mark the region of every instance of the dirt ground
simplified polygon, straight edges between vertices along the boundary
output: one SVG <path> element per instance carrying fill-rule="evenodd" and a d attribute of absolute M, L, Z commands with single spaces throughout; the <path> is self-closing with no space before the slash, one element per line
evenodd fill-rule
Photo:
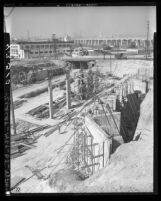
<path fill-rule="evenodd" d="M 79 188 L 74 187 L 69 191 L 78 192 L 89 192 L 93 191 L 100 192 L 116 192 L 131 191 L 137 191 L 141 190 L 148 191 L 152 191 L 152 151 L 151 143 L 145 144 L 141 141 L 139 142 L 133 142 L 126 144 L 120 146 L 112 160 L 110 166 L 102 170 L 97 174 L 92 176 L 91 179 L 80 184 Z M 43 136 L 40 137 L 35 145 L 36 147 L 26 151 L 24 155 L 20 157 L 11 160 L 11 179 L 18 175 L 27 178 L 33 174 L 29 169 L 24 166 L 28 165 L 39 170 L 46 167 L 41 173 L 47 176 L 54 168 L 49 166 L 52 165 L 57 164 L 61 158 L 57 158 L 55 162 L 51 163 L 57 155 L 56 149 L 62 146 L 69 138 L 73 133 L 73 128 L 69 127 L 65 133 L 61 134 L 57 131 L 47 137 Z M 116 76 L 121 77 L 126 74 L 133 74 L 137 72 L 138 68 L 153 67 L 153 61 L 135 60 L 113 60 L 111 69 L 109 60 L 99 60 L 97 63 L 98 68 L 103 72 L 108 72 L 111 70 Z M 16 119 L 20 119 L 27 122 L 38 125 L 45 125 L 47 124 L 53 126 L 60 121 L 56 119 L 44 119 L 38 120 L 31 116 L 26 114 L 31 109 L 48 102 L 48 93 L 46 92 L 35 97 L 29 98 L 23 104 L 23 105 L 15 110 L 15 115 Z M 31 179 L 20 185 L 20 192 L 58 192 L 48 186 L 48 180 L 45 181 L 37 179 L 34 175 Z M 26 88 L 17 89 L 13 91 L 13 99 L 17 100 L 19 96 L 30 91 L 36 90 L 47 85 L 47 80 L 39 84 L 34 84 Z M 53 101 L 62 96 L 65 91 L 58 88 L 53 89 Z M 65 79 L 64 75 L 59 77 L 53 78 L 52 83 Z M 64 168 L 64 164 L 61 164 L 58 169 Z M 141 186 L 142 182 L 146 185 L 145 189 Z M 148 124 L 143 127 L 148 127 Z M 62 158 L 65 156 L 62 153 Z M 62 126 L 63 131 L 65 127 Z M 128 183 L 126 180 L 128 178 Z"/>

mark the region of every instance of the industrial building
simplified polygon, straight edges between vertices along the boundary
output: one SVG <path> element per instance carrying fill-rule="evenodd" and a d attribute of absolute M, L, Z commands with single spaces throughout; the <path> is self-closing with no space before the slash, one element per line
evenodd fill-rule
<path fill-rule="evenodd" d="M 18 43 L 23 51 L 24 49 L 25 58 L 34 58 L 39 57 L 39 58 L 43 57 L 47 57 L 51 56 L 51 57 L 55 56 L 56 57 L 60 55 L 65 53 L 69 53 L 70 51 L 70 49 L 74 43 L 74 41 L 70 40 L 69 39 L 71 38 L 67 37 L 63 40 L 59 39 L 55 37 L 55 34 L 53 34 L 51 39 L 50 40 L 46 40 L 40 41 L 42 40 L 36 41 L 19 41 Z"/>
<path fill-rule="evenodd" d="M 73 48 L 73 47 L 82 45 L 88 47 L 102 47 L 103 45 L 110 46 L 118 48 L 130 48 L 134 47 L 138 49 L 144 49 L 149 48 L 149 50 L 153 50 L 153 39 L 149 39 L 147 43 L 147 39 L 143 37 L 127 38 L 128 37 L 120 38 L 79 38 L 73 39 L 69 36 L 64 37 L 63 39 L 57 38 L 56 39 L 55 34 L 53 34 L 51 39 L 47 40 L 32 41 L 26 40 L 28 41 L 21 41 L 17 42 L 20 46 L 21 49 L 24 50 L 24 58 L 35 58 L 40 57 L 38 58 L 47 57 L 57 57 L 61 56 L 65 54 L 70 54 Z"/>
<path fill-rule="evenodd" d="M 104 45 L 118 47 L 123 48 L 127 48 L 133 45 L 137 47 L 138 48 L 145 48 L 147 45 L 147 39 L 144 37 L 132 37 L 116 38 L 112 37 L 110 38 L 80 38 L 74 39 L 74 43 L 77 44 L 81 44 L 87 46 L 100 46 Z M 148 42 L 148 47 L 153 48 L 153 39 L 149 39 Z"/>
<path fill-rule="evenodd" d="M 24 50 L 21 49 L 19 44 L 11 44 L 10 47 L 10 56 L 11 58 L 22 59 L 24 58 Z"/>

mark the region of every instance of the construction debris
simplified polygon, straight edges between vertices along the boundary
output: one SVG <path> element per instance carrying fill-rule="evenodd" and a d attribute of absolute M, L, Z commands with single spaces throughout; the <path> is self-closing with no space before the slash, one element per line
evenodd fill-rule
<path fill-rule="evenodd" d="M 36 141 L 40 136 L 41 135 L 35 136 L 33 135 L 34 133 L 39 132 L 50 127 L 51 126 L 45 125 L 47 126 L 40 126 L 31 130 L 29 130 L 25 133 L 20 133 L 16 135 L 12 135 L 11 138 L 11 153 L 12 157 L 14 157 L 13 155 L 17 154 L 18 153 L 22 153 L 27 150 L 34 147 L 34 145 L 32 144 L 36 143 Z"/>
<path fill-rule="evenodd" d="M 16 109 L 22 106 L 24 102 L 27 102 L 27 100 L 18 100 L 14 101 L 13 105 L 14 103 L 14 109 Z"/>
<path fill-rule="evenodd" d="M 125 72 L 122 78 L 115 76 L 111 73 L 102 73 L 98 70 L 87 69 L 89 70 L 82 70 L 75 74 L 73 82 L 68 83 L 71 87 L 65 87 L 65 81 L 55 83 L 55 87 L 60 87 L 55 90 L 66 89 L 71 90 L 70 93 L 64 93 L 60 98 L 54 97 L 53 105 L 53 118 L 49 120 L 49 105 L 47 99 L 43 100 L 44 105 L 40 102 L 36 102 L 35 108 L 24 111 L 28 114 L 26 117 L 45 124 L 49 122 L 50 126 L 40 126 L 26 132 L 20 132 L 20 134 L 13 136 L 11 141 L 11 153 L 13 158 L 17 154 L 23 155 L 25 150 L 34 148 L 35 154 L 33 158 L 38 154 L 40 154 L 37 161 L 33 162 L 33 166 L 28 163 L 27 167 L 38 180 L 44 180 L 49 178 L 50 173 L 54 174 L 61 168 L 70 168 L 71 171 L 76 171 L 83 176 L 83 179 L 86 179 L 107 165 L 111 158 L 111 156 L 121 144 L 131 141 L 136 128 L 139 115 L 140 105 L 145 96 L 146 90 L 144 90 L 147 84 L 139 84 L 142 82 L 141 77 L 139 83 L 136 75 L 133 76 Z M 39 170 L 40 166 L 47 169 L 47 177 Z M 66 108 L 68 95 L 70 95 L 71 101 L 70 107 Z M 40 150 L 35 146 L 41 142 L 42 144 L 42 150 Z M 52 147 L 55 139 L 58 144 L 56 148 Z M 51 179 L 51 186 L 56 182 Z M 40 135 L 44 135 L 41 139 L 37 140 Z M 44 129 L 49 129 L 42 133 L 41 132 Z M 42 100 L 46 96 L 41 96 Z M 64 135 L 58 135 L 64 133 Z"/>

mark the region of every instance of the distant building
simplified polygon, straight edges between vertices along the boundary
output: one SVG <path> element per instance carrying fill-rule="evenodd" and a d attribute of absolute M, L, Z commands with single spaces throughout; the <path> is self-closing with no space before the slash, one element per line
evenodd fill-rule
<path fill-rule="evenodd" d="M 64 53 L 68 53 L 70 51 L 70 47 L 74 44 L 74 41 L 70 40 L 71 41 L 64 41 L 56 38 L 55 34 L 53 34 L 51 40 L 35 41 L 20 41 L 18 42 L 21 48 L 22 49 L 24 50 L 25 58 L 29 58 L 44 57 L 54 57 L 55 55 L 59 55 Z"/>
<path fill-rule="evenodd" d="M 144 48 L 148 46 L 149 48 L 153 48 L 153 39 L 149 39 L 147 43 L 147 39 L 143 37 L 127 37 L 113 38 L 115 37 L 107 38 L 102 38 L 98 37 L 100 38 L 80 38 L 74 39 L 74 43 L 77 44 L 81 44 L 85 46 L 102 47 L 103 45 L 115 47 L 126 48 L 133 47 L 140 48 Z"/>
<path fill-rule="evenodd" d="M 22 59 L 24 58 L 24 50 L 20 49 L 20 45 L 18 44 L 11 44 L 10 47 L 10 56 L 11 58 Z"/>

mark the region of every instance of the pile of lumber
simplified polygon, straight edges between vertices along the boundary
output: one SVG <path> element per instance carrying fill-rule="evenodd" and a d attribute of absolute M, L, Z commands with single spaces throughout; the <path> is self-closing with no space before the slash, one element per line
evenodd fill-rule
<path fill-rule="evenodd" d="M 32 135 L 35 134 L 37 132 L 39 132 L 50 127 L 51 126 L 46 125 L 44 126 L 40 126 L 31 130 L 27 131 L 29 132 L 24 133 L 20 133 L 16 135 L 11 135 L 11 156 L 16 155 L 14 154 L 20 153 L 20 154 L 29 149 L 33 147 L 34 147 L 34 143 L 36 143 L 37 138 L 41 136 L 40 135 L 36 137 Z"/>
<path fill-rule="evenodd" d="M 46 105 L 41 105 L 29 111 L 28 114 L 32 115 L 33 116 L 34 116 L 42 112 L 48 108 Z"/>
<path fill-rule="evenodd" d="M 34 116 L 36 118 L 48 118 L 49 116 L 49 103 L 47 103 L 42 105 L 41 105 L 29 111 L 27 114 Z M 66 101 L 66 100 L 65 96 L 63 96 L 59 98 L 55 101 L 53 101 L 53 108 L 55 111 L 56 112 L 62 108 L 64 105 L 65 107 Z"/>
<path fill-rule="evenodd" d="M 27 101 L 28 100 L 18 100 L 14 101 L 13 105 L 14 103 L 14 109 L 16 109 L 22 106 L 23 103 Z"/>
<path fill-rule="evenodd" d="M 57 124 L 44 134 L 46 137 L 47 137 L 53 133 L 57 130 L 59 130 L 60 127 L 65 124 L 69 121 L 73 119 L 72 118 L 78 113 L 75 111 L 73 111 L 73 108 L 72 110 L 65 114 L 60 114 L 58 118 L 59 120 L 63 120 L 61 122 Z"/>
<path fill-rule="evenodd" d="M 68 113 L 60 115 L 58 118 L 59 119 L 68 120 L 72 118 L 72 117 L 76 115 L 77 112 L 72 110 L 68 112 Z"/>

